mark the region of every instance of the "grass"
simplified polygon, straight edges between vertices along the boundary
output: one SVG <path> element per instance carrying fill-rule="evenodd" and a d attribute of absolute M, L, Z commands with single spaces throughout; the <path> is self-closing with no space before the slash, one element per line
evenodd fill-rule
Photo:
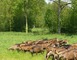
<path fill-rule="evenodd" d="M 7 49 L 14 44 L 24 42 L 22 41 L 33 40 L 37 40 L 45 38 L 49 38 L 47 39 L 53 38 L 66 39 L 68 40 L 70 44 L 75 43 L 77 42 L 77 35 L 70 35 L 62 34 L 64 35 L 52 34 L 40 35 L 28 34 L 26 35 L 25 33 L 17 32 L 0 32 L 0 60 L 45 60 L 45 56 L 46 52 L 43 54 L 37 54 L 39 55 L 34 54 L 34 56 L 30 56 L 32 55 L 28 52 L 24 53 L 25 52 L 10 51 Z M 50 58 L 49 60 L 51 60 Z"/>

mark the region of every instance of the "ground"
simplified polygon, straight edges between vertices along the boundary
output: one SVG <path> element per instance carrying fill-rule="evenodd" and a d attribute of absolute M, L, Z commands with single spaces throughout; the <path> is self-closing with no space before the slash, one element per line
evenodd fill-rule
<path fill-rule="evenodd" d="M 77 42 L 77 35 L 65 34 L 57 35 L 59 34 L 49 34 L 39 35 L 35 35 L 31 33 L 26 35 L 25 31 L 24 33 L 18 32 L 0 32 L 0 60 L 45 60 L 45 56 L 46 52 L 43 54 L 37 54 L 39 55 L 34 54 L 34 56 L 30 56 L 32 55 L 28 52 L 24 53 L 25 52 L 10 51 L 8 49 L 9 47 L 17 43 L 20 43 L 24 41 L 31 40 L 37 40 L 46 38 L 50 39 L 53 38 L 66 39 L 67 39 L 70 44 L 75 43 Z M 49 60 L 51 60 L 50 58 Z"/>

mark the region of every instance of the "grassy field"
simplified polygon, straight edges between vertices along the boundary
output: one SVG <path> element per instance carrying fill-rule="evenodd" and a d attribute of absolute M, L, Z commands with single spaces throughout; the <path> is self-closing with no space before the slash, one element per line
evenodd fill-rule
<path fill-rule="evenodd" d="M 37 54 L 39 55 L 34 54 L 34 56 L 30 56 L 32 55 L 28 52 L 24 53 L 25 52 L 10 51 L 7 49 L 14 44 L 24 42 L 22 41 L 33 40 L 37 40 L 47 38 L 49 39 L 52 38 L 67 39 L 71 45 L 71 43 L 76 43 L 77 41 L 77 35 L 68 35 L 64 34 L 62 35 L 54 34 L 40 35 L 28 34 L 26 35 L 25 33 L 17 32 L 0 32 L 0 60 L 45 60 L 45 56 L 46 52 L 43 54 Z M 50 58 L 49 60 L 51 60 Z"/>

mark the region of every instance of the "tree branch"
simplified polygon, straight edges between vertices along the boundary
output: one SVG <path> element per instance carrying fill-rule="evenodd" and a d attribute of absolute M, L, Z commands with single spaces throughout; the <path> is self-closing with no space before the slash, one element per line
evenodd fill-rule
<path fill-rule="evenodd" d="M 72 3 L 67 3 L 61 6 L 61 10 L 68 5 Z"/>
<path fill-rule="evenodd" d="M 52 2 L 55 2 L 57 4 L 59 3 L 55 1 Z"/>
<path fill-rule="evenodd" d="M 53 0 L 49 0 L 55 2 L 57 4 L 59 3 Z"/>

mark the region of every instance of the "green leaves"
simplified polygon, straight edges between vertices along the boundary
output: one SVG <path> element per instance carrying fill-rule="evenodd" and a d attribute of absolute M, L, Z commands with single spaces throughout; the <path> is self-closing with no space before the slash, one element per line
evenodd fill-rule
<path fill-rule="evenodd" d="M 58 4 L 56 4 L 58 1 L 59 0 L 55 0 L 56 3 L 54 3 L 50 4 L 52 3 L 46 4 L 47 3 L 43 0 L 0 0 L 0 31 L 12 31 L 10 30 L 15 31 L 25 31 L 26 27 L 26 21 L 27 19 L 27 24 L 29 25 L 27 25 L 29 29 L 30 32 L 33 27 L 38 28 L 45 28 L 49 29 L 50 32 L 57 32 L 58 22 Z M 77 20 L 76 22 L 77 18 L 77 0 L 71 0 L 71 7 L 68 6 L 64 7 L 65 3 L 66 4 L 68 3 L 66 2 L 61 1 L 61 4 L 60 4 L 62 8 L 61 8 L 62 10 L 60 15 L 61 19 L 61 26 L 62 32 L 71 32 L 69 33 L 75 32 L 73 33 L 77 32 Z"/>

